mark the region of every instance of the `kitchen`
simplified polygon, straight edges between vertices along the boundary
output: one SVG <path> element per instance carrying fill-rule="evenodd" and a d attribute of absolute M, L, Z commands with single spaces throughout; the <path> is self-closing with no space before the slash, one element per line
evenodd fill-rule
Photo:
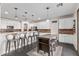
<path fill-rule="evenodd" d="M 6 3 L 2 3 L 0 6 L 1 10 L 0 25 L 0 55 L 4 55 L 5 57 L 6 53 L 5 51 L 6 49 L 6 44 L 7 40 L 6 39 L 6 35 L 14 33 L 25 33 L 30 32 L 37 31 L 39 32 L 39 36 L 48 35 L 48 34 L 55 35 L 54 39 L 55 37 L 55 40 L 57 36 L 57 40 L 60 42 L 58 43 L 65 44 L 73 45 L 74 49 L 75 50 L 77 51 L 78 50 L 77 43 L 77 25 L 78 27 L 77 22 L 77 17 L 78 19 L 77 11 L 79 8 L 79 4 L 77 3 L 52 3 L 53 4 L 49 3 L 44 4 L 42 3 L 37 3 L 39 4 L 35 3 L 37 4 L 29 3 L 30 4 L 26 3 L 18 3 L 20 4 L 16 3 L 16 4 L 14 3 L 10 4 Z M 12 44 L 10 52 L 11 50 L 11 52 L 15 50 L 13 43 Z M 63 48 L 64 47 L 60 47 L 61 52 L 59 53 L 59 50 L 58 52 L 60 56 L 61 56 Z M 37 42 L 37 38 L 36 40 L 32 40 L 35 42 Z M 27 47 L 27 42 L 25 44 Z M 21 43 L 20 46 L 19 48 L 21 48 Z M 29 41 L 30 42 L 29 45 L 32 43 Z M 71 54 L 73 55 L 77 54 L 75 53 L 76 54 Z M 30 47 L 29 49 L 31 49 Z"/>

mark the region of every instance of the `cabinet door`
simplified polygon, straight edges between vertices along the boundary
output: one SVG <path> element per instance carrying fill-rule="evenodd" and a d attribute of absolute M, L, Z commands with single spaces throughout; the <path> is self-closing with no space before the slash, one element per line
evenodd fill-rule
<path fill-rule="evenodd" d="M 63 34 L 59 34 L 59 42 L 67 43 L 72 44 L 73 44 L 73 35 L 69 35 Z"/>
<path fill-rule="evenodd" d="M 64 35 L 64 42 L 66 43 L 73 44 L 73 35 Z"/>
<path fill-rule="evenodd" d="M 73 27 L 74 21 L 73 23 L 74 18 L 65 18 L 63 19 L 59 19 L 59 29 L 72 29 Z"/>

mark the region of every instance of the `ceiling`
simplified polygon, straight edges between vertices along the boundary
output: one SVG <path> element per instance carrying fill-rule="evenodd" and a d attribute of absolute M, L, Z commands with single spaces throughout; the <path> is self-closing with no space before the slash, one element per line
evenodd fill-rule
<path fill-rule="evenodd" d="M 18 19 L 17 20 L 22 20 L 22 21 L 29 20 L 27 21 L 39 20 L 42 19 L 40 20 L 47 19 L 52 19 L 53 17 L 65 15 L 69 14 L 74 13 L 75 9 L 76 9 L 77 3 L 63 3 L 63 6 L 57 7 L 55 6 L 59 3 L 2 3 L 1 6 L 1 17 L 6 18 L 7 18 L 15 20 L 17 19 L 15 19 L 15 10 L 14 9 L 15 7 L 19 9 L 17 9 L 17 13 Z M 50 8 L 47 13 L 46 7 L 50 7 Z M 7 10 L 8 14 L 5 14 L 5 13 Z M 24 13 L 27 12 L 27 14 Z M 48 17 L 47 15 L 48 13 Z M 33 15 L 35 16 L 32 16 Z M 39 19 L 39 18 L 40 18 L 41 19 Z"/>

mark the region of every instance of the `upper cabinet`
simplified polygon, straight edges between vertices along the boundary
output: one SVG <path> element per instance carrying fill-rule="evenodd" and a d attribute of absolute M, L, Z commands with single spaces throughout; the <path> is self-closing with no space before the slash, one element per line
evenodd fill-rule
<path fill-rule="evenodd" d="M 59 29 L 72 29 L 74 24 L 74 20 L 76 19 L 73 18 L 66 18 L 62 19 L 59 19 Z"/>
<path fill-rule="evenodd" d="M 75 19 L 73 18 L 62 18 L 64 19 L 59 19 L 59 33 L 62 34 L 74 34 L 75 32 Z"/>

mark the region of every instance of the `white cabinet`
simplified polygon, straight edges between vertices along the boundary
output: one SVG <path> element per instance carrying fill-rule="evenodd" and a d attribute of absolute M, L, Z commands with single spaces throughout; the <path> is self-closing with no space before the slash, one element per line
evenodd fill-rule
<path fill-rule="evenodd" d="M 73 27 L 74 21 L 73 23 L 74 18 L 67 18 L 63 19 L 59 19 L 59 29 L 72 29 Z M 73 34 L 59 34 L 59 41 L 64 43 L 68 43 L 73 44 L 73 40 L 74 36 Z"/>
<path fill-rule="evenodd" d="M 59 41 L 61 42 L 73 44 L 73 35 L 69 35 L 63 34 L 59 34 Z"/>
<path fill-rule="evenodd" d="M 59 29 L 72 29 L 73 27 L 74 21 L 73 23 L 74 18 L 67 18 L 63 19 L 59 19 Z"/>

